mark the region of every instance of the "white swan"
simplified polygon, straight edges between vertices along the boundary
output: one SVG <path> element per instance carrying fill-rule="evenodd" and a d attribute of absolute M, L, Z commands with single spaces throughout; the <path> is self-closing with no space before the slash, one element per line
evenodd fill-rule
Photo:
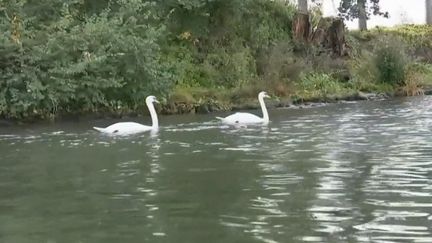
<path fill-rule="evenodd" d="M 126 135 L 144 132 L 149 131 L 154 131 L 158 130 L 159 127 L 158 122 L 158 118 L 153 104 L 154 102 L 159 103 L 156 98 L 155 96 L 148 96 L 146 99 L 146 104 L 149 110 L 152 121 L 152 126 L 148 126 L 144 125 L 134 122 L 121 122 L 113 124 L 105 128 L 93 127 L 96 130 L 103 133 L 119 135 Z"/>
<path fill-rule="evenodd" d="M 263 114 L 263 118 L 262 118 L 250 113 L 237 112 L 237 113 L 230 115 L 224 118 L 220 117 L 215 117 L 220 120 L 224 123 L 230 125 L 238 125 L 259 124 L 268 124 L 269 122 L 269 118 L 267 109 L 264 102 L 264 98 L 269 98 L 270 96 L 265 92 L 263 91 L 258 94 L 258 98 L 262 111 Z"/>

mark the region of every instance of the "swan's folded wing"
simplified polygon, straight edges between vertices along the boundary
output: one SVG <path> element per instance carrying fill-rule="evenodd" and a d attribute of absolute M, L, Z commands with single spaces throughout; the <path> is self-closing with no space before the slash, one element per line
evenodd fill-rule
<path fill-rule="evenodd" d="M 106 130 L 107 129 L 98 127 L 94 127 L 92 128 L 100 132 L 106 132 Z"/>
<path fill-rule="evenodd" d="M 262 118 L 250 113 L 238 112 L 236 113 L 231 115 L 225 118 L 224 117 L 224 122 L 231 124 L 243 124 L 258 123 L 262 122 Z"/>

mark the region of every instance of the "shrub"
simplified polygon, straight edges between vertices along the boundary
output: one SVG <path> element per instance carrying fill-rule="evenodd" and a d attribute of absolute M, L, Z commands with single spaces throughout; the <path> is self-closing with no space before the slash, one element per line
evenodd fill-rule
<path fill-rule="evenodd" d="M 377 69 L 378 73 L 378 80 L 382 82 L 394 85 L 398 84 L 402 84 L 405 79 L 405 67 L 407 63 L 407 57 L 404 45 L 399 41 L 395 41 L 385 40 L 375 49 L 375 56 L 373 62 Z"/>
<path fill-rule="evenodd" d="M 296 88 L 298 96 L 306 98 L 314 98 L 327 97 L 330 95 L 338 95 L 350 93 L 349 88 L 345 84 L 338 81 L 337 79 L 333 78 L 331 74 L 313 72 L 302 76 L 299 83 L 298 83 Z"/>
<path fill-rule="evenodd" d="M 349 71 L 352 77 L 349 82 L 352 87 L 357 90 L 367 92 L 376 91 L 377 85 L 377 81 L 378 71 L 376 66 L 374 63 L 374 55 L 370 52 L 364 51 L 360 54 L 349 62 Z"/>
<path fill-rule="evenodd" d="M 292 51 L 293 47 L 290 40 L 283 40 L 278 42 L 269 48 L 269 50 L 261 54 L 257 59 L 257 69 L 259 75 L 264 79 L 269 82 L 276 82 L 294 80 L 298 78 L 302 70 L 304 71 L 306 65 L 300 62 L 295 56 Z"/>
<path fill-rule="evenodd" d="M 405 95 L 410 96 L 420 95 L 424 94 L 423 86 L 432 85 L 432 65 L 428 64 L 418 63 L 412 63 L 406 67 L 406 78 L 402 87 L 402 90 Z"/>
<path fill-rule="evenodd" d="M 424 90 L 422 89 L 421 84 L 420 77 L 418 76 L 414 73 L 409 73 L 406 75 L 406 79 L 402 88 L 403 92 L 406 96 L 411 96 L 422 95 L 424 94 Z"/>
<path fill-rule="evenodd" d="M 175 36 L 167 45 L 180 45 L 183 49 L 173 54 L 182 58 L 178 58 L 175 69 L 177 84 L 188 87 L 197 87 L 201 86 L 212 87 L 225 87 L 232 88 L 256 79 L 259 74 L 258 62 L 263 63 L 267 61 L 267 55 L 260 55 L 270 52 L 273 46 L 283 40 L 290 40 L 291 19 L 295 11 L 294 6 L 283 1 L 249 0 L 222 0 L 220 1 L 192 1 L 201 4 L 185 6 L 176 5 L 176 11 L 171 15 L 174 19 L 168 21 L 169 27 Z M 202 21 L 189 21 L 199 17 Z"/>
<path fill-rule="evenodd" d="M 216 48 L 206 56 L 202 65 L 203 78 L 208 80 L 210 82 L 207 86 L 215 87 L 219 86 L 230 87 L 236 87 L 240 83 L 244 83 L 253 79 L 256 74 L 255 61 L 249 48 L 244 47 L 244 48 L 239 47 L 237 50 L 231 50 L 231 48 L 222 47 Z"/>
<path fill-rule="evenodd" d="M 164 30 L 164 26 L 156 24 L 149 25 L 151 14 L 151 4 L 137 1 L 129 1 L 117 0 L 115 10 L 108 8 L 101 13 L 91 17 L 79 16 L 72 12 L 69 5 L 64 5 L 61 18 L 49 25 L 43 27 L 44 33 L 40 30 L 24 29 L 28 25 L 25 14 L 19 18 L 23 20 L 18 41 L 13 38 L 9 32 L 0 38 L 0 52 L 7 59 L 6 63 L 2 61 L 0 74 L 3 80 L 0 84 L 2 99 L 0 99 L 0 115 L 5 117 L 20 118 L 31 116 L 47 117 L 58 111 L 74 112 L 83 111 L 92 111 L 102 108 L 116 109 L 124 107 L 134 107 L 143 105 L 145 97 L 150 94 L 164 94 L 170 88 L 169 69 L 166 64 L 161 62 L 160 49 L 158 41 Z M 3 31 L 9 27 L 0 21 L 0 27 Z"/>
<path fill-rule="evenodd" d="M 427 47 L 432 48 L 432 26 L 430 25 L 400 25 L 402 26 L 398 26 L 391 28 L 386 28 L 382 30 L 386 32 L 386 33 L 390 33 L 394 35 L 399 36 L 409 43 L 415 47 Z"/>

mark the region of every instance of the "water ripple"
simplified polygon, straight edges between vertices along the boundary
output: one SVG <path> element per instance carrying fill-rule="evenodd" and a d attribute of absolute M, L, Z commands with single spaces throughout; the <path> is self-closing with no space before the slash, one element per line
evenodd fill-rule
<path fill-rule="evenodd" d="M 220 125 L 212 116 L 170 117 L 155 135 L 144 134 L 124 137 L 104 136 L 91 130 L 91 124 L 70 124 L 66 126 L 45 126 L 10 129 L 0 132 L 0 189 L 4 192 L 0 198 L 1 222 L 8 222 L 0 230 L 0 242 L 27 242 L 27 236 L 34 241 L 46 242 L 53 232 L 61 232 L 72 241 L 79 241 L 86 237 L 91 241 L 103 241 L 93 235 L 103 235 L 106 242 L 135 241 L 158 242 L 169 241 L 184 242 L 221 241 L 220 236 L 227 236 L 222 240 L 236 242 L 432 242 L 431 224 L 432 218 L 432 139 L 430 135 L 432 124 L 431 96 L 390 101 L 349 103 L 329 105 L 320 108 L 271 110 L 271 123 L 267 126 L 236 128 Z"/>

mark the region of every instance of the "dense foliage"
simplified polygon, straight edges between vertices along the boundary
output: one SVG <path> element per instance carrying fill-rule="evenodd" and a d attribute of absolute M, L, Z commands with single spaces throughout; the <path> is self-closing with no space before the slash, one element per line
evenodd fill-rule
<path fill-rule="evenodd" d="M 353 19 L 359 18 L 360 16 L 360 6 L 363 4 L 366 12 L 366 17 L 369 17 L 371 15 L 377 15 L 387 17 L 389 16 L 388 12 L 383 12 L 380 7 L 379 2 L 379 0 L 341 0 L 340 5 L 338 9 L 339 13 L 340 16 L 348 20 Z"/>
<path fill-rule="evenodd" d="M 73 112 L 135 108 L 143 104 L 143 100 L 149 93 L 166 96 L 174 86 L 236 87 L 240 83 L 245 83 L 255 79 L 260 69 L 258 60 L 274 43 L 290 39 L 291 17 L 294 13 L 294 7 L 279 1 L 251 0 L 174 0 L 164 1 L 128 0 L 87 1 L 29 0 L 10 0 L 0 7 L 0 29 L 4 34 L 0 38 L 0 115 L 4 117 L 50 116 L 60 112 Z"/>
<path fill-rule="evenodd" d="M 164 26 L 158 23 L 149 25 L 149 21 L 154 21 L 152 4 L 147 2 L 118 0 L 98 13 L 87 16 L 79 11 L 82 6 L 77 2 L 60 5 L 57 19 L 51 16 L 43 21 L 33 17 L 33 7 L 40 7 L 36 3 L 22 1 L 17 10 L 5 15 L 14 17 L 4 18 L 1 26 L 6 34 L 1 37 L 1 78 L 0 113 L 4 116 L 14 117 L 35 116 L 45 116 L 53 114 L 60 110 L 69 112 L 95 110 L 101 107 L 119 108 L 124 105 L 133 106 L 142 102 L 149 93 L 160 92 L 168 86 L 169 66 L 162 62 L 159 40 L 164 31 Z"/>
<path fill-rule="evenodd" d="M 394 84 L 402 84 L 405 79 L 405 70 L 406 62 L 405 57 L 403 51 L 400 46 L 393 46 L 386 43 L 386 45 L 379 48 L 377 48 L 376 56 L 374 59 L 374 64 L 378 71 L 378 80 L 385 83 Z"/>
<path fill-rule="evenodd" d="M 352 55 L 348 58 L 334 58 L 331 53 L 318 46 L 292 41 L 291 29 L 296 7 L 283 0 L 104 0 L 97 1 L 82 0 L 10 0 L 1 2 L 0 9 L 0 73 L 0 117 L 24 119 L 29 118 L 48 118 L 64 113 L 91 112 L 99 111 L 118 112 L 135 110 L 144 105 L 143 99 L 150 94 L 159 96 L 168 103 L 177 102 L 218 103 L 222 98 L 224 105 L 251 97 L 255 100 L 256 92 L 265 89 L 275 95 L 285 97 L 310 98 L 328 97 L 335 93 L 348 93 L 354 90 L 376 91 L 381 82 L 402 84 L 406 70 L 398 64 L 399 58 L 394 51 L 383 48 L 374 36 L 377 31 L 365 32 L 347 37 Z M 430 48 L 430 28 L 421 28 L 423 34 L 409 27 L 400 34 L 392 30 L 384 30 L 389 34 L 400 35 L 407 43 L 422 39 L 421 47 Z M 410 80 L 415 80 L 410 70 Z M 367 54 L 364 50 L 374 50 Z M 398 72 L 403 68 L 401 77 Z"/>

